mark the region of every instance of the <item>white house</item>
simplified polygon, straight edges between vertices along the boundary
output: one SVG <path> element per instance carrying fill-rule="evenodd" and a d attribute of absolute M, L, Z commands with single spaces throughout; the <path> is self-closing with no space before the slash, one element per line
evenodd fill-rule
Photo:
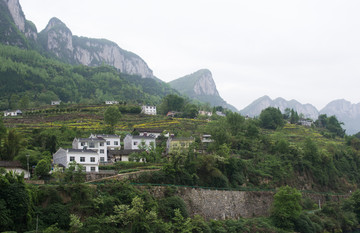
<path fill-rule="evenodd" d="M 145 150 L 111 150 L 113 151 L 109 151 L 109 160 L 112 162 L 125 161 L 129 161 L 129 156 L 134 153 L 137 154 L 138 154 L 144 151 Z M 139 162 L 143 162 L 143 158 L 142 160 L 141 158 Z"/>
<path fill-rule="evenodd" d="M 61 101 L 62 100 L 54 100 L 56 101 L 51 101 L 51 105 L 60 105 Z"/>
<path fill-rule="evenodd" d="M 24 177 L 25 179 L 29 179 L 30 178 L 30 174 L 27 170 L 23 169 L 20 162 L 18 161 L 0 161 L 0 167 L 6 168 L 4 169 L 8 172 L 10 172 L 11 171 L 17 174 L 19 174 L 24 173 Z"/>
<path fill-rule="evenodd" d="M 17 116 L 22 115 L 22 111 L 21 110 L 18 110 L 14 111 L 4 111 L 4 117 L 11 116 Z"/>
<path fill-rule="evenodd" d="M 109 101 L 111 100 L 107 100 L 106 102 L 105 100 L 105 104 L 110 105 L 117 104 L 120 102 L 113 100 Z"/>
<path fill-rule="evenodd" d="M 106 142 L 106 146 L 107 150 L 113 150 L 117 149 L 117 150 L 121 149 L 120 138 L 120 136 L 118 135 L 113 135 L 101 134 L 95 135 L 91 134 L 89 138 L 93 138 L 104 139 Z"/>
<path fill-rule="evenodd" d="M 139 136 L 150 136 L 156 138 L 158 138 L 163 132 L 164 131 L 160 129 L 156 129 L 140 128 L 135 128 L 134 131 L 137 131 L 139 134 Z M 169 133 L 165 134 L 166 137 L 170 136 L 169 135 Z"/>
<path fill-rule="evenodd" d="M 200 110 L 198 113 L 200 114 L 198 115 L 202 115 L 211 117 L 212 116 L 212 112 L 204 111 Z"/>
<path fill-rule="evenodd" d="M 127 150 L 133 150 L 144 149 L 138 146 L 141 145 L 148 147 L 152 146 L 154 148 L 156 147 L 155 138 L 156 137 L 146 136 L 135 136 L 128 134 L 124 139 L 124 149 Z"/>
<path fill-rule="evenodd" d="M 144 105 L 143 104 L 141 113 L 149 115 L 156 115 L 157 113 L 156 106 L 150 106 Z"/>
<path fill-rule="evenodd" d="M 59 148 L 59 149 L 53 156 L 53 163 L 63 167 L 68 168 L 71 162 L 74 161 L 78 164 L 82 165 L 85 171 L 88 172 L 99 172 L 99 155 L 96 151 L 92 150 L 84 149 L 67 149 Z"/>
<path fill-rule="evenodd" d="M 97 153 L 98 153 L 100 162 L 107 162 L 107 149 L 106 140 L 102 138 L 98 138 L 96 137 L 94 138 L 75 138 L 73 141 L 72 145 L 72 149 L 89 150 L 91 150 Z"/>

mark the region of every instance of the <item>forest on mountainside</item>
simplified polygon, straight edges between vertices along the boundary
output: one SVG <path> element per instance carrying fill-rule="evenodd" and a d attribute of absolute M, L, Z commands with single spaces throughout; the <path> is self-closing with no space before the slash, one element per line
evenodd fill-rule
<path fill-rule="evenodd" d="M 108 100 L 114 100 L 131 103 L 158 104 L 165 95 L 177 92 L 166 84 L 152 79 L 120 73 L 114 68 L 109 66 L 91 67 L 81 66 L 72 66 L 53 59 L 46 58 L 35 51 L 25 50 L 10 46 L 0 45 L 0 90 L 2 94 L 0 98 L 0 110 L 22 108 L 20 109 L 32 108 L 45 105 L 49 105 L 52 100 L 60 100 L 64 103 L 96 104 Z"/>

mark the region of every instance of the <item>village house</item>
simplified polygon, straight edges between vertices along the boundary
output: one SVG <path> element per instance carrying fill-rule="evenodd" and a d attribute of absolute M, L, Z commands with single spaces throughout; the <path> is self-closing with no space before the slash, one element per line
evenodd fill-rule
<path fill-rule="evenodd" d="M 0 167 L 4 168 L 7 172 L 13 172 L 17 174 L 22 174 L 23 172 L 25 180 L 30 178 L 30 174 L 27 170 L 23 169 L 21 164 L 20 161 L 0 161 Z"/>
<path fill-rule="evenodd" d="M 163 130 L 159 129 L 140 128 L 136 128 L 132 131 L 134 132 L 138 132 L 139 134 L 139 136 L 150 136 L 156 138 L 158 138 L 163 132 Z M 169 135 L 169 133 L 165 134 L 166 137 L 170 136 Z"/>
<path fill-rule="evenodd" d="M 120 161 L 126 162 L 129 161 L 129 156 L 134 153 L 137 154 L 138 154 L 145 151 L 146 150 L 129 150 L 126 149 L 122 150 L 117 150 L 109 151 L 108 157 L 108 161 L 111 161 L 109 162 L 114 163 Z M 143 162 L 141 159 L 140 162 Z"/>
<path fill-rule="evenodd" d="M 21 110 L 18 110 L 14 111 L 4 111 L 4 117 L 11 116 L 18 116 L 22 115 L 22 111 Z"/>
<path fill-rule="evenodd" d="M 72 149 L 89 150 L 91 150 L 99 154 L 99 158 L 100 162 L 107 162 L 107 153 L 106 140 L 102 138 L 75 138 L 73 141 L 72 145 Z"/>
<path fill-rule="evenodd" d="M 142 109 L 141 112 L 142 113 L 148 115 L 156 115 L 157 113 L 156 106 L 150 106 L 144 105 L 140 108 Z"/>
<path fill-rule="evenodd" d="M 105 103 L 106 104 L 108 105 L 119 104 L 119 102 L 114 100 L 109 101 L 111 100 L 106 100 Z"/>
<path fill-rule="evenodd" d="M 141 147 L 146 147 L 148 148 L 152 146 L 154 148 L 156 147 L 155 138 L 156 137 L 148 136 L 137 136 L 128 134 L 124 139 L 124 149 L 127 150 L 132 150 L 145 149 Z"/>
<path fill-rule="evenodd" d="M 51 105 L 53 106 L 56 105 L 60 105 L 61 101 L 62 100 L 54 100 L 56 101 L 51 101 Z"/>
<path fill-rule="evenodd" d="M 204 111 L 201 110 L 197 113 L 200 115 L 211 117 L 212 116 L 212 112 Z"/>
<path fill-rule="evenodd" d="M 85 172 L 99 172 L 99 155 L 96 151 L 87 149 L 67 149 L 59 148 L 59 149 L 53 156 L 53 163 L 58 165 L 61 167 L 67 168 L 69 167 L 71 162 L 75 161 L 78 164 L 82 165 Z"/>
<path fill-rule="evenodd" d="M 185 138 L 187 137 L 181 137 L 177 138 L 173 137 L 169 137 L 167 141 L 166 148 L 166 154 L 173 154 L 173 153 L 186 151 L 195 140 L 193 137 Z"/>
<path fill-rule="evenodd" d="M 108 151 L 111 150 L 120 150 L 121 148 L 120 140 L 120 136 L 115 134 L 116 135 L 101 134 L 95 135 L 91 134 L 89 138 L 94 138 L 105 139 L 106 143 L 106 147 Z"/>

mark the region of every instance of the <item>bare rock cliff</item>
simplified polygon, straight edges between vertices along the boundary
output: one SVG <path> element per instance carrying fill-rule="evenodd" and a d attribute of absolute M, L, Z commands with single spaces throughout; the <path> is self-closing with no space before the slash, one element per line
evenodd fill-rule
<path fill-rule="evenodd" d="M 144 60 L 143 60 L 137 55 L 122 49 L 115 43 L 104 39 L 92 39 L 90 38 L 73 36 L 69 28 L 67 28 L 65 24 L 56 18 L 52 18 L 45 29 L 41 33 L 42 43 L 45 49 L 53 53 L 58 57 L 67 62 L 89 66 L 97 66 L 104 63 L 114 67 L 124 73 L 138 75 L 144 78 L 152 78 L 153 76 L 152 70 L 148 67 Z"/>
<path fill-rule="evenodd" d="M 196 95 L 208 95 L 219 96 L 219 94 L 217 90 L 216 85 L 212 77 L 212 75 L 210 71 L 209 70 L 205 70 L 198 79 L 196 83 L 195 84 L 193 89 Z"/>
<path fill-rule="evenodd" d="M 37 31 L 35 26 L 31 23 L 26 20 L 20 4 L 18 0 L 3 0 L 7 6 L 7 7 L 14 22 L 14 23 L 20 32 L 24 34 L 27 38 L 34 40 L 38 39 L 37 38 Z"/>

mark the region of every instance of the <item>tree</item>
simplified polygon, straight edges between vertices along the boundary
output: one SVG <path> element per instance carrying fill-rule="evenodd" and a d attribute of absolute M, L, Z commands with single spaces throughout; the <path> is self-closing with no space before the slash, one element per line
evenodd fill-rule
<path fill-rule="evenodd" d="M 278 127 L 282 127 L 284 124 L 283 117 L 280 110 L 276 108 L 272 107 L 269 107 L 261 111 L 260 117 L 261 125 L 263 128 L 270 129 L 275 129 Z"/>
<path fill-rule="evenodd" d="M 271 213 L 271 217 L 277 227 L 288 230 L 293 230 L 295 221 L 299 218 L 302 208 L 300 204 L 301 200 L 301 193 L 295 188 L 288 186 L 284 186 L 279 188 L 277 192 L 274 196 L 274 200 L 272 209 Z"/>
<path fill-rule="evenodd" d="M 49 160 L 47 159 L 41 159 L 37 164 L 35 168 L 35 174 L 40 177 L 43 178 L 49 176 L 49 173 L 51 169 L 51 164 Z"/>
<path fill-rule="evenodd" d="M 12 161 L 15 156 L 17 156 L 20 150 L 21 146 L 21 138 L 19 134 L 14 130 L 10 130 L 5 140 L 3 151 L 1 156 L 3 160 L 7 160 Z"/>
<path fill-rule="evenodd" d="M 160 105 L 160 111 L 164 114 L 165 114 L 170 111 L 182 111 L 184 107 L 185 103 L 185 99 L 179 96 L 174 94 L 171 94 L 164 97 L 161 104 Z"/>
<path fill-rule="evenodd" d="M 117 107 L 113 106 L 107 108 L 104 114 L 104 120 L 106 124 L 110 125 L 110 126 L 113 130 L 115 126 L 119 121 L 121 117 L 121 113 Z"/>

